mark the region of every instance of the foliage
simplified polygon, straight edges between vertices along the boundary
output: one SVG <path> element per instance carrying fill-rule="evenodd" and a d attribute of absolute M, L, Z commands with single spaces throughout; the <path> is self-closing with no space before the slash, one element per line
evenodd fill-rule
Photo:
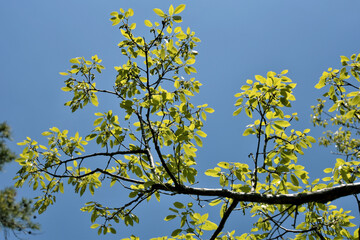
<path fill-rule="evenodd" d="M 0 229 L 4 231 L 5 238 L 7 238 L 10 229 L 15 235 L 20 232 L 31 233 L 31 230 L 39 230 L 39 225 L 33 222 L 32 219 L 34 211 L 31 200 L 24 198 L 19 202 L 16 202 L 16 193 L 15 189 L 11 188 L 5 188 L 4 190 L 0 190 Z M 11 139 L 10 127 L 4 122 L 0 124 L 0 167 L 2 167 L 4 163 L 13 161 L 15 158 L 15 154 L 6 146 L 5 139 Z"/>
<path fill-rule="evenodd" d="M 72 99 L 65 103 L 73 112 L 83 108 L 89 103 L 99 106 L 98 94 L 112 95 L 119 103 L 120 110 L 95 113 L 94 128 L 87 136 L 81 137 L 79 133 L 69 137 L 68 131 L 53 127 L 42 134 L 48 138 L 48 147 L 29 138 L 18 144 L 26 146 L 17 161 L 22 166 L 18 173 L 16 186 L 21 187 L 26 181 L 36 189 L 40 188 L 42 195 L 38 197 L 36 204 L 39 213 L 44 212 L 50 204 L 54 204 L 58 192 L 64 193 L 64 183 L 70 184 L 81 197 L 87 190 L 92 194 L 106 182 L 112 187 L 119 186 L 129 191 L 129 200 L 123 206 L 109 207 L 96 202 L 88 202 L 81 210 L 91 214 L 92 228 L 98 229 L 98 234 L 117 233 L 112 224 L 123 221 L 128 227 L 140 222 L 135 207 L 154 196 L 159 202 L 163 194 L 196 196 L 196 200 L 190 199 L 188 204 L 175 201 L 165 221 L 179 219 L 179 227 L 173 230 L 169 239 L 275 239 L 285 237 L 297 239 L 354 239 L 359 236 L 349 212 L 338 208 L 330 201 L 360 192 L 360 186 L 356 181 L 359 176 L 358 166 L 359 142 L 350 135 L 358 133 L 360 95 L 359 88 L 348 80 L 350 73 L 359 81 L 359 57 L 348 59 L 342 56 L 342 63 L 346 66 L 340 71 L 331 69 L 322 76 L 317 88 L 331 86 L 324 96 L 334 103 L 329 112 L 338 111 L 337 115 L 331 118 L 331 122 L 342 127 L 335 133 L 330 132 L 319 142 L 324 145 L 337 144 L 339 153 L 348 155 L 345 160 L 338 159 L 333 169 L 324 169 L 330 176 L 309 182 L 309 175 L 299 158 L 305 149 L 310 148 L 317 141 L 309 135 L 310 129 L 297 130 L 291 128 L 293 122 L 299 120 L 296 112 L 291 112 L 291 102 L 296 101 L 292 90 L 297 86 L 286 76 L 287 69 L 280 73 L 268 72 L 266 76 L 255 75 L 255 80 L 247 80 L 237 95 L 235 116 L 242 112 L 254 122 L 246 127 L 243 136 L 256 138 L 256 148 L 248 155 L 253 161 L 253 166 L 239 162 L 221 162 L 204 173 L 208 176 L 218 178 L 221 189 L 197 188 L 192 185 L 197 181 L 196 159 L 198 147 L 203 147 L 202 139 L 208 135 L 202 129 L 209 113 L 215 112 L 205 104 L 197 106 L 191 103 L 191 97 L 198 93 L 201 83 L 190 75 L 197 72 L 194 66 L 198 52 L 194 49 L 200 40 L 190 28 L 184 29 L 177 25 L 183 20 L 179 15 L 185 9 L 185 5 L 170 6 L 167 13 L 157 8 L 153 11 L 162 19 L 158 22 L 144 21 L 152 39 L 148 40 L 135 34 L 136 24 L 129 22 L 134 13 L 132 9 L 111 13 L 112 26 L 118 26 L 124 39 L 118 45 L 126 61 L 122 66 L 115 66 L 117 74 L 112 90 L 102 89 L 95 82 L 96 74 L 101 74 L 104 67 L 96 54 L 89 61 L 83 57 L 71 58 L 71 69 L 60 74 L 67 77 L 62 90 L 73 94 Z M 256 222 L 249 233 L 221 232 L 231 212 L 237 210 L 254 217 Z M 198 214 L 195 202 L 208 202 L 210 207 L 220 206 L 221 220 L 217 225 L 208 213 Z M 325 100 L 319 100 L 319 105 L 314 107 L 314 124 L 327 127 L 327 119 L 323 119 Z M 88 142 L 96 142 L 101 151 L 85 154 Z M 93 168 L 89 163 L 90 159 L 100 157 L 106 159 Z M 345 95 L 345 89 L 348 85 L 354 91 Z M 168 239 L 167 236 L 153 239 Z M 139 239 L 134 236 L 127 239 Z"/>
<path fill-rule="evenodd" d="M 3 168 L 3 165 L 12 161 L 16 158 L 16 156 L 6 145 L 5 141 L 6 139 L 10 140 L 11 138 L 10 127 L 4 122 L 0 124 L 0 172 Z"/>

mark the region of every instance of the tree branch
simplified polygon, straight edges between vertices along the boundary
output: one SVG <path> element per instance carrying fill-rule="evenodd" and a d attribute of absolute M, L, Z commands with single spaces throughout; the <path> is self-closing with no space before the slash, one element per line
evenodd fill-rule
<path fill-rule="evenodd" d="M 62 161 L 61 160 L 61 164 L 69 162 L 76 160 L 81 160 L 86 158 L 90 158 L 98 156 L 108 156 L 112 157 L 115 155 L 119 155 L 136 154 L 147 154 L 149 153 L 145 150 L 143 150 L 139 149 L 141 150 L 137 150 L 121 151 L 111 152 L 95 153 L 87 155 L 77 157 L 69 159 Z M 56 165 L 58 165 L 57 163 Z"/>
<path fill-rule="evenodd" d="M 256 193 L 252 192 L 248 193 L 240 192 L 236 192 L 225 189 L 194 188 L 181 185 L 177 186 L 174 186 L 170 184 L 156 184 L 152 185 L 152 189 L 157 190 L 162 190 L 179 194 L 195 195 L 200 196 L 213 196 L 229 198 L 241 202 L 248 202 L 270 204 L 285 204 L 300 205 L 306 203 L 314 202 L 321 203 L 325 203 L 331 201 L 347 196 L 360 193 L 360 182 L 358 183 L 348 184 L 344 184 L 329 188 L 319 190 L 312 192 L 308 192 L 292 194 L 282 194 L 276 195 Z"/>
<path fill-rule="evenodd" d="M 210 240 L 215 240 L 218 235 L 219 235 L 223 228 L 227 220 L 231 213 L 234 209 L 237 206 L 238 202 L 237 200 L 234 200 L 224 214 L 218 226 L 218 227 L 211 237 Z"/>
<path fill-rule="evenodd" d="M 100 172 L 111 177 L 113 177 L 117 179 L 125 181 L 130 182 L 137 184 L 143 184 L 146 182 L 139 180 L 133 179 L 124 177 L 114 174 L 108 172 L 102 169 L 98 168 L 96 168 L 96 169 L 87 173 L 78 175 L 61 175 L 54 173 L 48 172 L 50 171 L 41 170 L 39 170 L 48 174 L 54 178 L 60 178 L 58 179 L 65 178 L 73 178 L 78 179 L 83 178 L 87 176 L 89 176 L 95 173 Z"/>

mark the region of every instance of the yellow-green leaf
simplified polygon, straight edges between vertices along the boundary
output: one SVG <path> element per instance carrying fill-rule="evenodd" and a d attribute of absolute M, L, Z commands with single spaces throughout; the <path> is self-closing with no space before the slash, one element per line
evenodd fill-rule
<path fill-rule="evenodd" d="M 186 5 L 184 4 L 182 4 L 178 6 L 175 8 L 174 14 L 179 14 L 180 13 L 185 9 Z"/>
<path fill-rule="evenodd" d="M 133 141 L 136 141 L 136 138 L 134 134 L 130 133 L 129 136 Z"/>
<path fill-rule="evenodd" d="M 341 62 L 345 62 L 350 61 L 346 56 L 341 56 Z"/>
<path fill-rule="evenodd" d="M 80 64 L 80 61 L 76 58 L 72 58 L 71 60 L 70 58 L 70 63 L 79 64 Z"/>
<path fill-rule="evenodd" d="M 291 177 L 291 181 L 295 186 L 299 186 L 299 182 L 295 175 L 291 174 L 290 179 Z"/>
<path fill-rule="evenodd" d="M 354 117 L 355 111 L 356 110 L 352 110 L 348 112 L 345 116 L 345 117 L 349 119 L 353 117 Z"/>
<path fill-rule="evenodd" d="M 214 200 L 209 203 L 210 206 L 214 206 L 217 205 L 223 201 L 220 199 L 216 199 Z"/>
<path fill-rule="evenodd" d="M 277 120 L 279 121 L 274 121 L 274 125 L 275 124 L 281 127 L 287 127 L 291 125 L 288 121 L 282 120 Z"/>
<path fill-rule="evenodd" d="M 134 30 L 136 27 L 136 23 L 132 23 L 129 28 L 132 30 Z"/>
<path fill-rule="evenodd" d="M 205 108 L 204 110 L 209 113 L 211 113 L 215 112 L 215 110 L 211 108 Z"/>
<path fill-rule="evenodd" d="M 98 224 L 95 224 L 91 225 L 91 227 L 92 229 L 97 228 L 101 225 Z"/>
<path fill-rule="evenodd" d="M 237 110 L 233 112 L 233 116 L 237 116 L 242 110 L 242 107 L 238 108 Z"/>
<path fill-rule="evenodd" d="M 315 88 L 320 89 L 325 86 L 325 79 L 321 78 L 323 79 L 319 79 L 321 80 L 315 85 Z"/>
<path fill-rule="evenodd" d="M 204 138 L 208 135 L 207 134 L 200 130 L 199 129 L 196 133 L 200 136 Z"/>
<path fill-rule="evenodd" d="M 352 100 L 351 99 L 350 105 L 359 105 L 360 103 L 360 95 L 355 96 Z"/>
<path fill-rule="evenodd" d="M 98 125 L 102 122 L 103 118 L 99 118 L 94 121 L 94 126 Z"/>
<path fill-rule="evenodd" d="M 96 95 L 94 94 L 92 94 L 91 97 L 91 102 L 94 106 L 98 106 L 98 99 Z"/>
<path fill-rule="evenodd" d="M 191 59 L 193 58 L 189 59 L 186 61 L 187 66 L 188 65 L 191 65 L 195 63 L 195 59 Z"/>
<path fill-rule="evenodd" d="M 253 134 L 254 132 L 255 131 L 251 128 L 249 128 L 245 130 L 243 134 L 243 136 L 248 136 L 249 134 Z"/>
<path fill-rule="evenodd" d="M 194 138 L 196 142 L 197 145 L 201 147 L 203 146 L 203 144 L 201 140 L 198 136 L 194 136 Z"/>
<path fill-rule="evenodd" d="M 174 84 L 174 86 L 177 90 L 180 86 L 180 82 L 179 81 L 175 81 Z"/>
<path fill-rule="evenodd" d="M 245 108 L 245 111 L 248 117 L 252 118 L 252 112 L 249 108 Z"/>
<path fill-rule="evenodd" d="M 161 17 L 164 17 L 165 15 L 163 11 L 160 9 L 157 8 L 153 9 L 154 12 Z"/>
<path fill-rule="evenodd" d="M 287 74 L 288 72 L 288 70 L 283 70 L 281 73 L 281 75 Z"/>
<path fill-rule="evenodd" d="M 145 20 L 144 22 L 147 27 L 152 27 L 153 25 L 149 20 Z"/>
<path fill-rule="evenodd" d="M 166 216 L 164 220 L 167 221 L 169 221 L 177 217 L 175 216 L 177 215 L 170 215 Z"/>
<path fill-rule="evenodd" d="M 217 229 L 217 225 L 214 223 L 208 220 L 206 220 L 206 222 L 198 228 L 200 228 L 200 229 L 209 231 Z"/>
<path fill-rule="evenodd" d="M 170 16 L 174 14 L 174 9 L 173 5 L 170 5 L 169 10 L 169 14 Z"/>
<path fill-rule="evenodd" d="M 214 169 L 209 169 L 205 171 L 205 175 L 213 177 L 218 177 L 220 175 L 219 172 Z"/>
<path fill-rule="evenodd" d="M 227 162 L 221 162 L 217 164 L 219 167 L 227 169 L 230 169 L 230 164 Z"/>
<path fill-rule="evenodd" d="M 69 87 L 62 87 L 61 90 L 65 92 L 71 91 L 73 89 Z"/>
<path fill-rule="evenodd" d="M 48 136 L 52 134 L 51 132 L 47 131 L 46 131 L 41 134 L 44 136 Z"/>
<path fill-rule="evenodd" d="M 316 139 L 314 137 L 310 136 L 306 136 L 307 140 L 308 140 L 313 143 L 316 143 Z"/>

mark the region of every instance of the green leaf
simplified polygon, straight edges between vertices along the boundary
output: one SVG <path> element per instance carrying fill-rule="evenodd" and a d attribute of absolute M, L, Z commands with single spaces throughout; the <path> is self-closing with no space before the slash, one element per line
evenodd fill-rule
<path fill-rule="evenodd" d="M 46 131 L 41 134 L 44 136 L 48 136 L 52 134 L 51 132 L 47 131 Z"/>
<path fill-rule="evenodd" d="M 214 200 L 209 203 L 210 206 L 214 206 L 217 205 L 223 201 L 220 199 L 216 199 Z"/>
<path fill-rule="evenodd" d="M 282 120 L 277 120 L 279 121 L 274 121 L 274 125 L 275 124 L 281 127 L 287 127 L 291 125 L 288 121 Z"/>
<path fill-rule="evenodd" d="M 359 105 L 360 103 L 360 95 L 357 95 L 350 101 L 350 105 Z"/>
<path fill-rule="evenodd" d="M 187 35 L 181 32 L 182 33 L 177 34 L 176 37 L 180 40 L 188 38 L 187 37 Z"/>
<path fill-rule="evenodd" d="M 147 27 L 152 27 L 153 25 L 149 20 L 145 20 L 144 22 Z"/>
<path fill-rule="evenodd" d="M 312 143 L 316 143 L 316 139 L 314 137 L 310 136 L 306 136 L 307 140 L 311 142 Z"/>
<path fill-rule="evenodd" d="M 133 141 L 136 141 L 137 140 L 134 134 L 130 133 L 129 136 Z"/>
<path fill-rule="evenodd" d="M 345 116 L 345 118 L 349 119 L 353 117 L 354 117 L 355 113 L 355 110 L 352 110 L 348 112 L 347 113 Z"/>
<path fill-rule="evenodd" d="M 90 228 L 94 229 L 99 227 L 101 225 L 97 224 L 94 224 L 90 226 L 92 227 Z"/>
<path fill-rule="evenodd" d="M 103 118 L 99 118 L 94 121 L 94 126 L 99 125 L 103 120 Z"/>
<path fill-rule="evenodd" d="M 202 141 L 201 140 L 198 136 L 194 136 L 194 138 L 196 142 L 196 144 L 200 147 L 204 146 L 203 145 Z"/>
<path fill-rule="evenodd" d="M 132 30 L 134 30 L 136 27 L 136 23 L 132 23 L 129 28 Z"/>
<path fill-rule="evenodd" d="M 205 108 L 204 110 L 209 113 L 211 113 L 215 112 L 215 110 L 211 108 Z"/>
<path fill-rule="evenodd" d="M 252 128 L 248 128 L 244 131 L 243 136 L 247 136 L 251 134 L 255 133 L 253 129 Z"/>
<path fill-rule="evenodd" d="M 271 126 L 269 123 L 266 127 L 265 132 L 266 136 L 270 136 L 271 132 Z"/>
<path fill-rule="evenodd" d="M 202 117 L 205 122 L 207 118 L 207 117 L 205 113 L 206 112 L 201 112 L 201 117 Z"/>
<path fill-rule="evenodd" d="M 175 216 L 177 215 L 170 215 L 166 216 L 164 220 L 167 221 L 169 221 L 177 217 Z"/>
<path fill-rule="evenodd" d="M 299 186 L 299 182 L 295 175 L 291 174 L 290 177 L 291 181 L 295 186 Z"/>
<path fill-rule="evenodd" d="M 184 4 L 180 4 L 182 5 L 177 6 L 174 11 L 174 14 L 179 14 L 180 13 L 185 9 L 186 5 Z"/>
<path fill-rule="evenodd" d="M 338 104 L 336 103 L 332 105 L 333 106 L 329 108 L 328 112 L 332 112 L 336 110 L 338 108 Z"/>
<path fill-rule="evenodd" d="M 65 92 L 71 91 L 73 89 L 69 87 L 62 87 L 61 90 Z"/>
<path fill-rule="evenodd" d="M 79 64 L 80 64 L 80 61 L 76 58 L 72 58 L 71 60 L 70 58 L 70 63 Z"/>
<path fill-rule="evenodd" d="M 213 177 L 218 177 L 219 175 L 219 171 L 217 171 L 214 169 L 209 169 L 205 171 L 205 175 Z"/>
<path fill-rule="evenodd" d="M 259 75 L 255 75 L 255 79 L 263 83 L 267 80 L 263 77 L 264 76 Z"/>
<path fill-rule="evenodd" d="M 95 138 L 97 135 L 98 134 L 94 133 L 89 135 L 85 138 L 87 142 L 88 141 L 89 141 Z"/>
<path fill-rule="evenodd" d="M 219 167 L 227 169 L 230 169 L 230 164 L 227 162 L 221 162 L 217 164 Z"/>
<path fill-rule="evenodd" d="M 166 16 L 162 10 L 157 8 L 153 9 L 154 12 L 161 17 L 165 17 Z"/>
<path fill-rule="evenodd" d="M 325 86 L 325 79 L 321 78 L 320 80 L 315 86 L 316 89 L 320 89 Z"/>
<path fill-rule="evenodd" d="M 196 60 L 191 58 L 190 60 L 189 58 L 186 62 L 187 65 L 191 65 L 195 63 Z"/>
<path fill-rule="evenodd" d="M 182 22 L 182 20 L 181 16 L 175 15 L 177 16 L 173 16 L 173 20 L 178 23 Z"/>
<path fill-rule="evenodd" d="M 186 155 L 190 156 L 195 157 L 196 155 L 193 150 L 194 149 L 190 148 L 186 143 L 183 148 L 185 152 Z"/>
<path fill-rule="evenodd" d="M 114 17 L 110 19 L 113 23 L 112 22 L 112 26 L 114 26 L 120 23 L 120 19 L 118 17 Z"/>
<path fill-rule="evenodd" d="M 217 229 L 217 224 L 214 223 L 208 220 L 206 220 L 206 222 L 198 228 L 200 228 L 200 229 L 204 230 L 209 231 Z"/>
<path fill-rule="evenodd" d="M 252 118 L 252 112 L 249 108 L 245 108 L 245 111 L 248 117 L 251 118 Z"/>
<path fill-rule="evenodd" d="M 174 14 L 174 9 L 173 5 L 170 5 L 169 10 L 170 11 L 168 11 L 170 16 Z"/>
<path fill-rule="evenodd" d="M 207 136 L 207 134 L 200 130 L 199 129 L 196 133 L 200 136 L 204 138 L 208 137 Z"/>
<path fill-rule="evenodd" d="M 186 208 L 185 207 L 182 203 L 178 202 L 176 202 L 172 204 L 177 208 L 180 209 Z"/>
<path fill-rule="evenodd" d="M 240 108 L 239 108 L 235 111 L 233 112 L 233 116 L 237 116 L 240 112 L 241 114 L 242 108 L 241 106 Z"/>
<path fill-rule="evenodd" d="M 182 230 L 181 229 L 177 229 L 175 230 L 171 233 L 172 238 L 173 237 L 174 237 L 178 236 L 181 232 Z"/>
<path fill-rule="evenodd" d="M 350 61 L 346 56 L 341 56 L 341 62 L 345 62 Z"/>
<path fill-rule="evenodd" d="M 281 75 L 284 75 L 288 73 L 288 72 L 287 68 L 285 71 L 284 69 L 281 73 Z"/>
<path fill-rule="evenodd" d="M 91 96 L 91 103 L 95 106 L 97 107 L 99 103 L 98 100 L 97 95 L 93 94 Z"/>
<path fill-rule="evenodd" d="M 180 86 L 180 82 L 179 81 L 175 81 L 174 84 L 174 86 L 177 90 Z"/>

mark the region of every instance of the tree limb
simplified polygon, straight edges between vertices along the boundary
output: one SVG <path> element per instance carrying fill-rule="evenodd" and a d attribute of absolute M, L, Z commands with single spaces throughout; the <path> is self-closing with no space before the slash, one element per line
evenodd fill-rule
<path fill-rule="evenodd" d="M 175 186 L 168 184 L 156 184 L 152 185 L 152 189 L 157 190 L 162 190 L 175 193 L 182 194 L 202 196 L 213 196 L 230 198 L 237 201 L 242 202 L 248 202 L 270 204 L 285 204 L 300 205 L 306 203 L 314 202 L 321 203 L 325 203 L 331 201 L 347 196 L 360 193 L 360 181 L 359 183 L 345 184 L 339 185 L 334 187 L 323 189 L 312 192 L 308 192 L 292 194 L 282 194 L 276 195 L 256 193 L 252 192 L 248 193 L 240 192 L 236 192 L 225 189 L 196 188 L 181 185 Z"/>
<path fill-rule="evenodd" d="M 237 206 L 238 202 L 237 200 L 234 200 L 231 204 L 230 206 L 225 212 L 218 226 L 218 227 L 211 237 L 210 240 L 215 240 L 218 235 L 219 235 L 223 228 L 227 220 L 231 213 L 234 209 Z"/>

